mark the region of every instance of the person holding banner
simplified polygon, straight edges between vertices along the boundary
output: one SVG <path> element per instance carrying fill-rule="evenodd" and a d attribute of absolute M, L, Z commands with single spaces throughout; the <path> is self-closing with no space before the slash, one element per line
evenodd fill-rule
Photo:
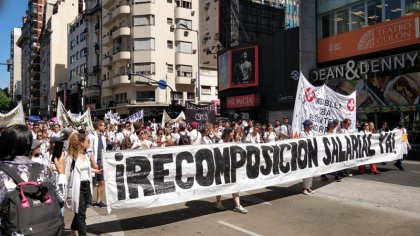
<path fill-rule="evenodd" d="M 152 143 L 148 138 L 148 134 L 145 130 L 139 129 L 138 130 L 137 128 L 136 133 L 138 137 L 138 140 L 132 145 L 131 149 L 148 149 L 152 147 Z"/>
<path fill-rule="evenodd" d="M 223 132 L 222 137 L 219 141 L 218 143 L 229 143 L 234 142 L 234 137 L 235 133 L 233 129 L 229 128 L 225 128 Z M 239 193 L 232 193 L 232 197 L 234 201 L 235 206 L 236 207 L 232 210 L 239 213 L 245 214 L 249 211 L 247 210 L 241 206 L 240 201 Z M 217 195 L 216 198 L 216 202 L 214 206 L 216 209 L 221 210 L 225 210 L 225 207 L 222 205 L 221 200 L 221 195 Z"/>
<path fill-rule="evenodd" d="M 249 143 L 256 144 L 262 143 L 262 140 L 259 131 L 260 131 L 258 126 L 254 126 L 256 127 L 253 127 L 252 132 L 248 134 L 245 140 L 245 143 Z"/>
<path fill-rule="evenodd" d="M 273 142 L 277 141 L 277 136 L 273 129 L 273 128 L 272 124 L 269 124 L 266 129 L 266 132 L 264 134 L 264 142 L 267 143 Z"/>
<path fill-rule="evenodd" d="M 352 123 L 351 119 L 347 118 L 342 121 L 342 123 L 341 127 L 338 132 L 339 133 L 343 134 L 346 133 L 353 133 L 353 130 L 350 128 Z M 343 169 L 343 175 L 345 175 L 352 178 L 353 174 L 349 172 L 351 171 L 349 169 L 345 169 L 344 171 Z"/>
<path fill-rule="evenodd" d="M 402 159 L 398 159 L 394 164 L 399 170 L 404 171 L 405 169 L 402 165 L 402 160 L 406 159 L 408 155 L 408 151 L 411 150 L 411 147 L 408 141 L 407 129 L 406 131 L 406 129 L 403 121 L 402 120 L 399 124 L 398 128 L 394 129 L 397 130 L 399 129 L 402 133 L 402 150 L 403 154 Z"/>
<path fill-rule="evenodd" d="M 303 122 L 304 129 L 299 133 L 299 138 L 309 137 L 313 137 L 314 136 L 313 129 L 313 122 L 309 119 L 308 119 Z M 313 181 L 313 177 L 308 177 L 310 178 L 304 178 L 303 181 L 303 186 L 302 193 L 306 195 L 313 193 L 311 194 L 313 194 L 316 192 L 311 189 Z"/>
<path fill-rule="evenodd" d="M 370 123 L 366 122 L 364 123 L 363 124 L 363 129 L 362 131 L 366 136 L 372 134 L 370 127 Z M 371 164 L 369 164 L 371 171 L 372 174 L 377 175 L 382 173 L 378 171 L 375 164 L 373 163 Z M 365 165 L 360 165 L 358 169 L 361 174 L 364 174 L 365 172 Z"/>

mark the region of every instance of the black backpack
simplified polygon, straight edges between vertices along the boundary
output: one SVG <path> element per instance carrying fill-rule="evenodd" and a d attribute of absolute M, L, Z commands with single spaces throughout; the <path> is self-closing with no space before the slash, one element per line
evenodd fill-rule
<path fill-rule="evenodd" d="M 37 182 L 37 177 L 44 167 L 38 163 L 32 163 L 28 182 L 26 182 L 19 176 L 17 172 L 5 164 L 0 162 L 0 169 L 13 179 L 17 186 L 14 190 L 7 192 L 1 206 L 0 211 L 3 217 L 3 221 L 1 225 L 2 234 L 10 235 L 14 232 L 25 235 L 40 235 L 44 236 L 55 235 L 63 235 L 63 219 L 62 219 L 60 203 L 55 192 L 55 187 L 49 182 Z"/>
<path fill-rule="evenodd" d="M 189 145 L 190 143 L 189 137 L 187 133 L 185 131 L 185 134 L 180 134 L 180 139 L 178 145 Z"/>

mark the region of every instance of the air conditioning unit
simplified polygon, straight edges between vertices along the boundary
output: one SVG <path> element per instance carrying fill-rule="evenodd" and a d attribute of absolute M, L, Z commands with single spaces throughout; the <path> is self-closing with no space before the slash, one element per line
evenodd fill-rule
<path fill-rule="evenodd" d="M 196 54 L 197 52 L 196 48 L 195 50 L 194 48 L 192 51 L 193 54 Z"/>
<path fill-rule="evenodd" d="M 194 16 L 195 12 L 196 11 L 191 11 L 191 16 Z"/>
<path fill-rule="evenodd" d="M 170 29 L 172 32 L 175 28 L 175 25 L 170 25 Z"/>
<path fill-rule="evenodd" d="M 195 83 L 196 82 L 196 78 L 191 78 L 191 83 Z"/>

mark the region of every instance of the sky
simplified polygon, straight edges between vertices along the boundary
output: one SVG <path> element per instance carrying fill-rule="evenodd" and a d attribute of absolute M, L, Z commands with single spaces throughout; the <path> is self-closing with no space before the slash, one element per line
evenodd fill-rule
<path fill-rule="evenodd" d="M 10 60 L 10 34 L 13 28 L 22 26 L 22 17 L 27 9 L 28 1 L 26 0 L 0 0 L 0 63 L 6 63 L 9 58 Z M 3 89 L 9 86 L 10 80 L 10 74 L 7 70 L 7 66 L 3 65 L 0 65 L 0 88 Z"/>

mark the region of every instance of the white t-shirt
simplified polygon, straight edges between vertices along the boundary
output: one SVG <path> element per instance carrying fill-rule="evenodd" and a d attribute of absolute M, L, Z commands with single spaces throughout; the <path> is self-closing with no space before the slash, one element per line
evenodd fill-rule
<path fill-rule="evenodd" d="M 245 142 L 248 143 L 253 143 L 253 144 L 257 143 L 261 143 L 261 137 L 259 133 L 254 136 L 253 133 L 249 133 L 246 137 Z"/>
<path fill-rule="evenodd" d="M 291 127 L 288 123 L 288 125 L 284 125 L 284 124 L 280 126 L 280 132 L 282 136 L 283 139 L 287 139 L 292 137 L 290 137 L 291 131 Z"/>
<path fill-rule="evenodd" d="M 301 138 L 306 137 L 313 137 L 314 135 L 313 131 L 312 130 L 307 132 L 308 131 L 303 130 L 299 133 L 299 137 Z"/>
<path fill-rule="evenodd" d="M 190 133 L 189 131 L 189 135 L 191 142 L 192 145 L 198 145 L 202 143 L 202 136 L 200 132 L 199 133 L 197 129 L 193 129 Z"/>
<path fill-rule="evenodd" d="M 264 135 L 264 139 L 266 143 L 275 142 L 276 140 L 276 133 L 274 132 L 265 132 Z"/>

